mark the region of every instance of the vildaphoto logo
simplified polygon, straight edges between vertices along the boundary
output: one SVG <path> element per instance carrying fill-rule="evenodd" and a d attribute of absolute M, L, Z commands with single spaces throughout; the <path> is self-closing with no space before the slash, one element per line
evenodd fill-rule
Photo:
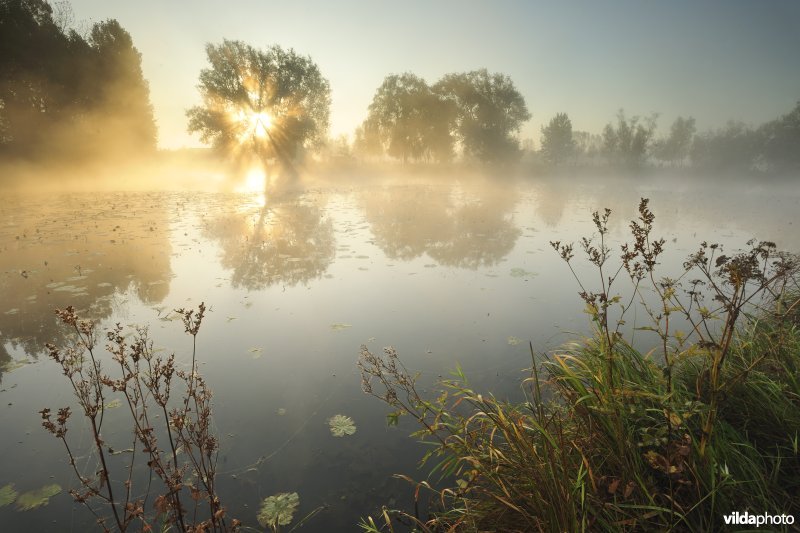
<path fill-rule="evenodd" d="M 758 527 L 765 525 L 792 525 L 796 522 L 794 516 L 790 514 L 780 514 L 772 515 L 768 513 L 756 514 L 752 514 L 746 511 L 743 514 L 737 511 L 723 516 L 726 525 L 754 525 Z"/>

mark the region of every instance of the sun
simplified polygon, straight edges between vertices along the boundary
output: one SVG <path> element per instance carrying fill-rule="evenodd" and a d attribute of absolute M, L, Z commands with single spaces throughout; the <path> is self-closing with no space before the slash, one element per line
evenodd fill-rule
<path fill-rule="evenodd" d="M 273 119 L 269 113 L 262 111 L 247 111 L 240 109 L 235 115 L 235 120 L 239 125 L 239 140 L 244 143 L 253 138 L 263 139 L 269 136 L 269 132 L 273 125 Z"/>
<path fill-rule="evenodd" d="M 266 137 L 272 124 L 272 120 L 269 114 L 265 112 L 259 112 L 251 114 L 250 121 L 251 128 L 255 136 L 261 138 Z"/>

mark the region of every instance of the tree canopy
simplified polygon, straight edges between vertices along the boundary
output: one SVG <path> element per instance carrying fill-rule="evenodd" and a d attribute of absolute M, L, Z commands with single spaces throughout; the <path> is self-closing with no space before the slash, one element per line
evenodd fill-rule
<path fill-rule="evenodd" d="M 433 88 L 446 101 L 452 102 L 456 111 L 454 133 L 462 148 L 465 156 L 485 162 L 493 163 L 515 158 L 519 153 L 519 142 L 516 136 L 523 123 L 531 118 L 524 99 L 508 76 L 499 73 L 489 74 L 486 68 L 470 72 L 445 75 Z"/>
<path fill-rule="evenodd" d="M 453 156 L 453 140 L 450 133 L 451 122 L 454 116 L 453 109 L 436 95 L 424 80 L 410 73 L 405 74 L 388 76 L 377 90 L 369 107 L 368 115 L 357 135 L 357 141 L 368 152 L 384 152 L 405 162 L 409 159 L 447 161 Z"/>
<path fill-rule="evenodd" d="M 114 19 L 95 24 L 87 38 L 68 28 L 64 21 L 56 22 L 52 7 L 44 0 L 0 0 L 0 152 L 9 157 L 95 157 L 103 155 L 135 154 L 154 150 L 156 145 L 156 130 L 149 98 L 149 87 L 142 74 L 140 53 L 136 50 L 129 34 Z"/>
<path fill-rule="evenodd" d="M 206 51 L 210 67 L 201 71 L 199 88 L 203 103 L 188 110 L 189 132 L 199 132 L 202 142 L 211 142 L 214 147 L 233 157 L 255 156 L 263 162 L 274 158 L 291 167 L 304 150 L 317 148 L 324 139 L 329 123 L 330 92 L 329 84 L 311 58 L 298 55 L 291 49 L 285 50 L 278 46 L 260 50 L 239 41 L 224 40 L 221 44 L 207 44 Z"/>
<path fill-rule="evenodd" d="M 695 123 L 695 119 L 691 117 L 687 118 L 679 117 L 672 123 L 669 136 L 665 139 L 657 141 L 653 146 L 653 155 L 658 159 L 673 164 L 677 164 L 683 162 L 689 155 L 696 130 Z"/>
<path fill-rule="evenodd" d="M 573 137 L 572 123 L 566 113 L 557 113 L 550 121 L 547 125 L 542 127 L 541 148 L 542 155 L 547 162 L 554 165 L 558 165 L 568 158 L 574 155 L 576 148 L 576 143 Z"/>
<path fill-rule="evenodd" d="M 484 69 L 472 72 L 448 74 L 431 87 L 422 79 L 410 73 L 388 76 L 377 90 L 370 106 L 368 116 L 356 133 L 356 145 L 363 154 L 385 154 L 406 161 L 410 159 L 445 161 L 452 159 L 456 146 L 466 158 L 488 163 L 495 163 L 512 159 L 519 155 L 519 142 L 516 136 L 522 124 L 530 118 L 524 99 L 507 76 L 489 73 Z"/>
<path fill-rule="evenodd" d="M 616 127 L 609 123 L 605 127 L 603 133 L 603 151 L 610 161 L 623 166 L 634 167 L 641 165 L 645 160 L 656 125 L 656 116 L 652 116 L 644 120 L 637 116 L 627 119 L 623 110 L 621 108 L 617 115 L 617 123 Z"/>

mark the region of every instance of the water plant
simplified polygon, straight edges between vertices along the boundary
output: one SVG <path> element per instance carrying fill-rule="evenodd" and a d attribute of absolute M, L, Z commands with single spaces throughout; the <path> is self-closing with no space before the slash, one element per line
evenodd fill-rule
<path fill-rule="evenodd" d="M 182 369 L 173 354 L 166 356 L 158 355 L 145 327 L 137 327 L 130 340 L 119 323 L 106 333 L 106 347 L 118 372 L 113 376 L 106 372 L 97 353 L 98 335 L 94 322 L 81 319 L 73 306 L 56 312 L 57 317 L 72 333 L 71 342 L 65 346 L 47 345 L 50 358 L 59 364 L 74 393 L 78 412 L 86 419 L 91 437 L 90 459 L 84 469 L 79 466 L 78 454 L 67 437 L 73 407 L 60 407 L 55 415 L 48 407 L 41 411 L 42 426 L 63 443 L 72 469 L 79 482 L 79 487 L 69 491 L 74 500 L 87 508 L 104 531 L 126 531 L 135 526 L 149 532 L 153 527 L 189 531 L 231 531 L 239 529 L 239 521 L 228 517 L 218 495 L 215 480 L 219 442 L 212 429 L 211 392 L 197 370 L 196 340 L 206 309 L 202 302 L 197 309 L 180 309 L 174 310 L 182 319 L 186 333 L 192 336 L 192 358 L 188 369 Z M 103 432 L 106 411 L 115 405 L 111 395 L 120 398 L 130 421 L 129 441 L 121 446 L 109 442 Z M 154 479 L 160 481 L 160 488 L 154 496 Z"/>
<path fill-rule="evenodd" d="M 331 433 L 334 437 L 342 437 L 355 434 L 356 430 L 355 423 L 351 417 L 339 414 L 332 417 L 328 421 Z"/>
<path fill-rule="evenodd" d="M 429 480 L 414 482 L 415 511 L 384 510 L 378 518 L 366 517 L 360 524 L 364 531 L 393 531 L 398 522 L 423 531 L 718 531 L 733 512 L 800 514 L 800 456 L 797 437 L 800 433 L 800 310 L 797 256 L 777 251 L 774 243 L 750 241 L 746 250 L 726 256 L 721 245 L 704 243 L 687 260 L 677 278 L 659 277 L 656 272 L 666 241 L 652 237 L 655 218 L 646 199 L 641 199 L 638 218 L 630 223 L 631 240 L 621 247 L 617 262 L 607 240 L 610 209 L 592 214 L 596 235 L 582 239 L 579 246 L 599 277 L 595 287 L 576 273 L 574 244 L 551 242 L 574 276 L 592 324 L 592 334 L 537 359 L 531 344 L 531 376 L 523 382 L 525 400 L 515 404 L 472 390 L 459 369 L 451 379 L 440 382 L 441 393 L 433 399 L 423 397 L 393 347 L 375 355 L 362 345 L 359 363 L 364 391 L 391 405 L 390 424 L 409 414 L 421 425 L 415 436 L 434 442 L 422 462 L 434 462 Z M 634 328 L 625 322 L 633 306 L 644 309 L 650 323 Z M 618 290 L 625 278 L 627 291 Z M 637 348 L 649 343 L 648 352 Z"/>
<path fill-rule="evenodd" d="M 291 493 L 280 493 L 267 497 L 263 500 L 259 510 L 258 519 L 259 524 L 263 527 L 268 528 L 275 532 L 279 531 L 279 527 L 290 524 L 299 504 L 299 495 L 295 492 Z"/>

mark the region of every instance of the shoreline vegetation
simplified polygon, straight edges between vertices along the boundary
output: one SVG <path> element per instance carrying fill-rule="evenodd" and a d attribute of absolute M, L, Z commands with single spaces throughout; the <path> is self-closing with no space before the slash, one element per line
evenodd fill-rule
<path fill-rule="evenodd" d="M 415 513 L 385 508 L 379 516 L 363 518 L 360 527 L 366 532 L 413 531 L 720 531 L 734 513 L 771 514 L 777 530 L 797 530 L 793 518 L 800 516 L 800 379 L 800 295 L 797 256 L 776 251 L 772 242 L 750 243 L 750 249 L 728 257 L 719 245 L 705 243 L 686 260 L 684 273 L 677 279 L 657 277 L 656 269 L 665 241 L 651 237 L 654 217 L 643 198 L 637 219 L 630 223 L 632 241 L 622 246 L 618 263 L 605 241 L 610 211 L 594 213 L 595 234 L 578 245 L 599 275 L 599 287 L 592 289 L 576 276 L 594 334 L 538 359 L 532 349 L 532 375 L 521 384 L 526 400 L 514 404 L 470 389 L 466 376 L 457 369 L 453 379 L 442 381 L 439 396 L 422 396 L 393 347 L 375 355 L 362 345 L 359 363 L 364 391 L 393 407 L 387 421 L 394 425 L 402 415 L 417 420 L 420 428 L 413 436 L 432 445 L 421 461 L 431 474 L 422 482 L 399 474 L 414 486 Z M 642 329 L 654 335 L 653 349 L 645 353 L 634 348 L 622 332 L 633 305 L 645 309 L 652 323 Z M 552 246 L 572 269 L 573 245 L 553 241 Z M 617 286 L 627 278 L 631 285 L 626 298 Z"/>

